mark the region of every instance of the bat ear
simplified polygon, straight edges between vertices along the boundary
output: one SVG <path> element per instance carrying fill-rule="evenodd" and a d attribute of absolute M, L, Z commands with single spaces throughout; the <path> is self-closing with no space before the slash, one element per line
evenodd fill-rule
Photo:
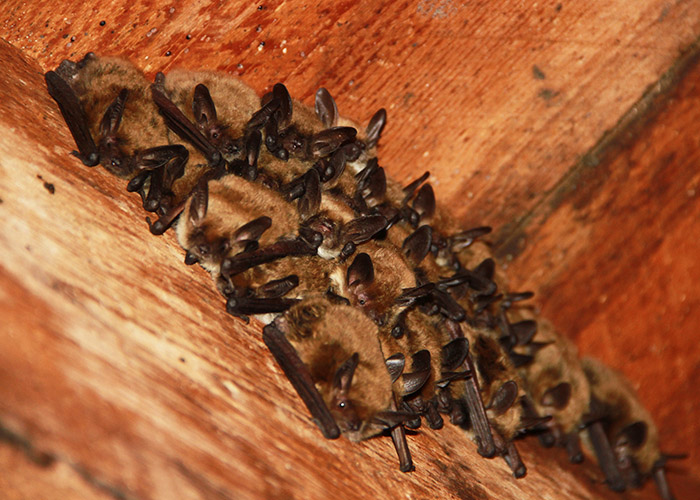
<path fill-rule="evenodd" d="M 368 148 L 374 147 L 377 143 L 381 135 L 381 133 L 386 123 L 387 118 L 387 114 L 384 108 L 380 108 L 373 116 L 370 121 L 366 130 L 366 136 L 367 134 L 366 143 Z"/>
<path fill-rule="evenodd" d="M 547 390 L 542 397 L 540 403 L 544 406 L 548 406 L 553 407 L 558 410 L 564 409 L 568 404 L 572 394 L 572 388 L 570 383 L 563 382 Z"/>
<path fill-rule="evenodd" d="M 403 241 L 402 249 L 407 257 L 415 267 L 426 257 L 430 250 L 432 243 L 432 228 L 428 225 L 423 225 L 417 229 Z"/>
<path fill-rule="evenodd" d="M 412 372 L 403 375 L 404 387 L 404 395 L 408 395 L 414 393 L 423 387 L 431 375 L 430 364 L 431 355 L 429 351 L 424 349 L 413 354 L 412 359 Z"/>
<path fill-rule="evenodd" d="M 193 113 L 196 123 L 201 127 L 213 126 L 217 120 L 217 115 L 215 106 L 208 89 L 204 84 L 198 84 L 195 88 L 193 102 Z"/>
<path fill-rule="evenodd" d="M 469 351 L 469 343 L 467 339 L 463 337 L 458 337 L 442 347 L 442 367 L 444 371 L 454 371 L 462 365 L 466 359 Z"/>
<path fill-rule="evenodd" d="M 643 421 L 637 421 L 626 426 L 619 433 L 617 441 L 624 440 L 634 449 L 636 449 L 643 445 L 647 437 L 648 425 Z"/>
<path fill-rule="evenodd" d="M 364 200 L 376 200 L 381 198 L 386 194 L 387 184 L 385 170 L 374 161 L 369 163 L 358 176 L 358 191 Z"/>
<path fill-rule="evenodd" d="M 413 372 L 402 375 L 402 379 L 404 384 L 404 396 L 410 395 L 421 389 L 427 381 L 430 375 L 430 371 L 425 371 L 421 372 Z"/>
<path fill-rule="evenodd" d="M 406 205 L 415 194 L 416 190 L 429 178 L 431 172 L 426 171 L 417 179 L 413 181 L 409 184 L 403 188 L 404 196 L 402 203 L 402 205 Z"/>
<path fill-rule="evenodd" d="M 290 95 L 285 85 L 281 83 L 276 83 L 273 88 L 273 97 L 279 101 L 279 108 L 277 112 L 278 120 L 278 125 L 282 127 L 286 126 L 292 118 L 293 110 L 293 103 Z"/>
<path fill-rule="evenodd" d="M 491 258 L 487 258 L 474 268 L 473 272 L 478 275 L 488 280 L 493 280 L 494 275 L 495 271 L 495 261 Z"/>
<path fill-rule="evenodd" d="M 511 380 L 504 383 L 497 391 L 489 404 L 489 408 L 493 409 L 496 415 L 503 415 L 514 403 L 518 394 L 518 385 L 513 381 Z"/>
<path fill-rule="evenodd" d="M 204 182 L 199 182 L 192 194 L 188 217 L 192 225 L 199 226 L 205 217 L 207 212 L 208 204 L 208 184 L 205 180 Z"/>
<path fill-rule="evenodd" d="M 336 102 L 328 91 L 323 87 L 318 89 L 315 96 L 315 110 L 316 114 L 326 128 L 329 128 L 335 126 L 337 122 L 338 112 Z"/>
<path fill-rule="evenodd" d="M 403 372 L 405 365 L 405 358 L 402 353 L 398 353 L 391 356 L 385 360 L 386 366 L 389 373 L 393 384 Z"/>
<path fill-rule="evenodd" d="M 238 241 L 257 241 L 267 229 L 271 228 L 272 219 L 266 216 L 262 216 L 245 224 L 235 231 L 233 236 L 233 240 Z"/>
<path fill-rule="evenodd" d="M 246 139 L 245 145 L 246 149 L 246 156 L 247 162 L 249 167 L 257 167 L 258 159 L 262 142 L 262 133 L 258 130 L 253 130 Z"/>
<path fill-rule="evenodd" d="M 533 320 L 524 320 L 516 323 L 509 324 L 509 330 L 516 340 L 516 345 L 528 345 L 537 331 L 537 323 Z"/>
<path fill-rule="evenodd" d="M 508 352 L 509 357 L 515 368 L 521 368 L 525 366 L 530 365 L 534 360 L 534 356 L 525 354 L 521 354 L 513 351 Z"/>
<path fill-rule="evenodd" d="M 359 353 L 355 353 L 339 367 L 334 376 L 333 387 L 338 391 L 346 394 L 349 392 L 354 374 L 359 361 Z"/>
<path fill-rule="evenodd" d="M 413 208 L 418 213 L 421 218 L 429 218 L 434 215 L 436 207 L 436 201 L 434 192 L 432 187 L 429 183 L 423 185 L 419 190 L 413 202 Z"/>
<path fill-rule="evenodd" d="M 347 285 L 351 287 L 364 284 L 365 285 L 371 284 L 374 280 L 374 269 L 372 261 L 369 255 L 365 253 L 360 253 L 355 258 L 347 270 L 346 279 Z"/>

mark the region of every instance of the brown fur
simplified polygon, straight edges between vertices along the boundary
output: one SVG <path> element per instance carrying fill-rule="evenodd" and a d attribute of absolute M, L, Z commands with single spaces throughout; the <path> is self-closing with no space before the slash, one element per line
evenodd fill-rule
<path fill-rule="evenodd" d="M 120 127 L 118 133 L 118 141 L 125 154 L 130 155 L 137 151 L 156 146 L 167 145 L 167 128 L 159 115 L 150 93 L 150 83 L 139 70 L 127 60 L 108 57 L 90 57 L 74 79 L 69 80 L 69 83 L 78 96 L 89 121 L 93 138 L 98 143 L 100 136 L 99 128 L 105 111 L 124 87 L 129 90 Z M 111 171 L 106 158 L 102 158 L 103 163 L 107 169 Z M 124 175 L 130 179 L 136 172 L 129 172 Z"/>
<path fill-rule="evenodd" d="M 499 388 L 505 383 L 512 380 L 518 385 L 519 395 L 515 402 L 510 409 L 497 416 L 492 409 L 487 409 L 487 416 L 489 420 L 506 440 L 512 440 L 521 425 L 522 413 L 522 407 L 518 401 L 524 394 L 524 383 L 507 354 L 499 343 L 493 330 L 479 329 L 472 329 L 465 327 L 465 334 L 470 342 L 470 349 L 477 368 L 480 391 L 482 399 L 485 405 L 489 405 Z"/>
<path fill-rule="evenodd" d="M 575 345 L 565 337 L 557 333 L 552 325 L 545 320 L 538 319 L 538 331 L 533 340 L 537 342 L 551 342 L 551 345 L 544 347 L 538 351 L 533 362 L 520 369 L 523 378 L 527 381 L 529 393 L 537 411 L 540 416 L 553 416 L 550 425 L 556 425 L 566 434 L 577 431 L 583 415 L 588 411 L 589 403 L 589 384 L 578 358 L 578 351 Z M 546 391 L 563 382 L 571 384 L 571 397 L 567 405 L 561 410 L 542 404 L 542 399 Z"/>
<path fill-rule="evenodd" d="M 298 224 L 298 218 L 294 209 L 281 195 L 262 186 L 233 175 L 227 175 L 218 180 L 209 181 L 208 209 L 204 220 L 198 225 L 194 225 L 188 215 L 193 200 L 189 198 L 176 228 L 178 240 L 182 247 L 198 256 L 201 265 L 218 277 L 222 258 L 239 253 L 243 249 L 236 245 L 231 245 L 229 252 L 223 256 L 218 254 L 203 256 L 198 254 L 198 246 L 206 242 L 214 242 L 221 239 L 230 240 L 236 230 L 245 224 L 261 216 L 271 216 L 272 224 L 259 240 L 261 246 L 274 242 L 281 238 L 295 234 Z"/>
<path fill-rule="evenodd" d="M 183 70 L 175 70 L 167 74 L 164 87 L 167 95 L 173 102 L 188 118 L 194 122 L 193 107 L 194 89 L 200 83 L 206 85 L 216 106 L 217 118 L 224 129 L 224 133 L 234 138 L 243 137 L 245 124 L 250 117 L 259 107 L 259 99 L 255 91 L 239 80 L 228 75 L 211 72 L 194 72 Z M 175 182 L 173 189 L 177 200 L 181 200 L 190 193 L 199 179 L 208 169 L 207 162 L 201 153 L 189 144 L 185 144 L 190 154 L 188 165 L 182 178 Z M 168 137 L 172 144 L 185 142 L 168 129 Z"/>
<path fill-rule="evenodd" d="M 395 302 L 404 289 L 416 286 L 415 275 L 401 251 L 392 245 L 374 241 L 369 241 L 361 246 L 360 250 L 369 255 L 372 260 L 375 278 L 372 284 L 366 285 L 360 285 L 349 289 L 345 280 L 347 269 L 351 263 L 351 258 L 333 274 L 336 289 L 336 293 L 349 299 L 352 305 L 361 309 L 376 322 L 386 325 L 393 325 L 397 316 L 401 309 Z"/>
<path fill-rule="evenodd" d="M 583 369 L 590 383 L 591 395 L 603 404 L 604 410 L 604 424 L 606 428 L 606 433 L 620 464 L 631 459 L 641 473 L 645 475 L 651 473 L 654 466 L 662 457 L 659 447 L 659 440 L 658 431 L 649 413 L 640 402 L 635 391 L 627 379 L 620 373 L 606 366 L 597 360 L 585 357 L 582 361 Z M 620 431 L 629 425 L 637 422 L 644 422 L 647 428 L 645 441 L 637 448 L 626 446 L 620 444 Z"/>
<path fill-rule="evenodd" d="M 308 368 L 315 383 L 346 437 L 354 441 L 370 438 L 382 431 L 383 427 L 373 423 L 372 419 L 377 413 L 389 410 L 392 398 L 391 381 L 378 343 L 376 326 L 358 310 L 349 306 L 332 304 L 322 297 L 308 299 L 294 306 L 282 317 L 283 329 L 304 363 Z M 350 398 L 362 422 L 360 430 L 350 431 L 345 428 L 334 407 L 333 378 L 338 368 L 355 352 L 359 353 L 359 363 L 352 380 Z"/>

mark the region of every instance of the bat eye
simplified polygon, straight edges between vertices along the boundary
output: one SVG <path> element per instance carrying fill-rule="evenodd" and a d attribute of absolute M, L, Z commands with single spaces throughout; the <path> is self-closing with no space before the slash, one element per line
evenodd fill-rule
<path fill-rule="evenodd" d="M 215 131 L 215 132 L 212 133 L 212 138 L 217 139 L 219 138 L 219 133 Z"/>
<path fill-rule="evenodd" d="M 200 245 L 198 248 L 199 252 L 202 257 L 204 257 L 208 255 L 210 250 L 208 245 Z"/>
<path fill-rule="evenodd" d="M 338 407 L 342 409 L 346 408 L 347 405 L 345 401 L 342 401 L 338 403 Z"/>

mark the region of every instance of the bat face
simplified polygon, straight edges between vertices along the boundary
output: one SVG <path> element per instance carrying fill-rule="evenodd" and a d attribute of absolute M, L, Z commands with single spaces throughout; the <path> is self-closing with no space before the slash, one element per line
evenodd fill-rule
<path fill-rule="evenodd" d="M 339 294 L 348 298 L 353 306 L 360 308 L 378 325 L 384 325 L 395 322 L 400 309 L 395 300 L 401 295 L 403 289 L 416 286 L 414 272 L 408 265 L 402 253 L 394 247 L 381 245 L 374 242 L 370 242 L 362 247 L 363 253 L 358 254 L 342 274 L 342 268 L 339 273 L 335 274 Z"/>
<path fill-rule="evenodd" d="M 275 242 L 286 236 L 292 237 L 296 232 L 298 221 L 294 208 L 277 193 L 234 175 L 226 175 L 220 179 L 202 183 L 185 204 L 183 214 L 177 225 L 176 231 L 180 244 L 187 252 L 195 257 L 200 264 L 216 276 L 219 272 L 224 258 L 242 253 L 251 243 L 262 246 Z M 268 215 L 275 215 L 274 219 Z"/>
<path fill-rule="evenodd" d="M 163 88 L 174 104 L 184 112 L 187 117 L 191 119 L 201 133 L 222 155 L 227 163 L 243 158 L 245 129 L 248 120 L 259 108 L 260 100 L 255 92 L 239 80 L 211 72 L 197 72 L 174 70 L 165 77 Z"/>

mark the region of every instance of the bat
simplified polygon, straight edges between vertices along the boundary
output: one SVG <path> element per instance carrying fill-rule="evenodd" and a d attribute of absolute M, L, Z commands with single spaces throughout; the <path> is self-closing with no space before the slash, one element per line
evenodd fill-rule
<path fill-rule="evenodd" d="M 72 153 L 88 166 L 102 165 L 110 172 L 129 181 L 127 190 L 141 193 L 144 208 L 150 212 L 163 211 L 173 204 L 172 186 L 182 175 L 189 156 L 188 148 L 180 144 L 169 144 L 167 138 L 167 129 L 150 97 L 149 84 L 139 70 L 125 60 L 112 58 L 99 58 L 91 53 L 77 63 L 66 60 L 54 71 L 47 72 L 45 76 L 48 90 L 58 105 L 79 150 Z"/>
<path fill-rule="evenodd" d="M 587 417 L 591 425 L 598 425 L 602 435 L 599 439 L 606 440 L 611 447 L 615 465 L 622 483 L 627 487 L 639 488 L 647 478 L 652 477 L 663 500 L 670 500 L 674 498 L 665 475 L 665 465 L 669 459 L 685 457 L 680 455 L 668 455 L 660 451 L 658 430 L 649 413 L 641 403 L 630 383 L 618 372 L 591 358 L 584 358 L 581 363 L 590 385 L 591 403 L 590 413 Z M 591 435 L 592 447 L 598 446 Z"/>

